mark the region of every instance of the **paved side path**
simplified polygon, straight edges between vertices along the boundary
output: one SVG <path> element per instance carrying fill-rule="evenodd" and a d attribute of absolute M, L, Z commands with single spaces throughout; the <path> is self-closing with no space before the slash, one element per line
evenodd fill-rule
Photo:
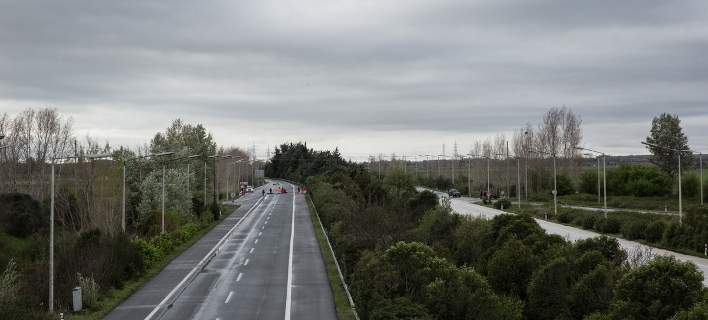
<path fill-rule="evenodd" d="M 636 242 L 615 237 L 623 248 L 628 252 L 632 252 L 636 250 L 650 250 L 653 254 L 668 256 L 673 256 L 680 260 L 693 262 L 703 273 L 704 277 L 704 286 L 708 286 L 708 259 L 701 258 L 652 247 Z M 601 236 L 601 234 L 585 230 L 543 220 L 539 219 L 534 219 L 547 233 L 559 235 L 572 241 Z M 454 211 L 461 214 L 484 218 L 492 218 L 497 215 L 509 213 L 503 211 L 474 204 L 463 199 L 451 199 L 451 206 Z"/>
<path fill-rule="evenodd" d="M 205 235 L 201 239 L 166 266 L 161 272 L 123 302 L 107 315 L 106 319 L 114 320 L 131 319 L 144 319 L 191 270 L 235 224 L 239 222 L 244 215 L 261 196 L 260 189 L 239 199 L 237 203 L 240 207 Z"/>

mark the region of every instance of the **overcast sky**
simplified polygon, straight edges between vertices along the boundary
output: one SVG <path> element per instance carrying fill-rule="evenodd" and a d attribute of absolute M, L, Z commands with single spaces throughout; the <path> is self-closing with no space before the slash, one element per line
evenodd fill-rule
<path fill-rule="evenodd" d="M 508 133 L 528 122 L 536 124 L 550 106 L 567 106 L 582 116 L 585 145 L 617 154 L 644 153 L 639 142 L 647 135 L 652 117 L 666 111 L 679 115 L 692 148 L 708 152 L 708 1 L 598 0 L 591 1 L 545 0 L 494 1 L 406 0 L 301 0 L 155 1 L 151 0 L 69 1 L 1 0 L 0 5 L 0 112 L 16 113 L 28 107 L 52 107 L 73 118 L 77 132 L 117 144 L 140 145 L 178 116 L 191 123 L 204 123 L 220 144 L 242 146 L 256 143 L 260 151 L 285 141 L 306 141 L 315 148 L 339 147 L 345 155 L 439 153 L 443 142 L 450 148 L 455 140 L 465 152 L 473 139 Z"/>

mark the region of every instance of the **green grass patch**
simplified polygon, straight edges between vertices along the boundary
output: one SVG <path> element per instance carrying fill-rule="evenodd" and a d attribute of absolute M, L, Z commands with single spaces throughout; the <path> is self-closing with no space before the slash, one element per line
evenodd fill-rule
<path fill-rule="evenodd" d="M 330 250 L 322 227 L 319 220 L 315 214 L 316 210 L 309 196 L 307 196 L 307 201 L 311 219 L 316 236 L 319 244 L 320 250 L 324 260 L 328 278 L 334 297 L 337 316 L 338 320 L 352 320 L 356 319 L 354 312 L 351 307 L 339 275 L 335 262 L 335 258 Z"/>
<path fill-rule="evenodd" d="M 138 278 L 127 282 L 119 289 L 114 288 L 100 298 L 97 309 L 88 312 L 76 314 L 65 314 L 65 319 L 80 320 L 87 320 L 102 319 L 123 301 L 139 289 L 158 274 L 173 260 L 191 247 L 225 218 L 235 211 L 238 205 L 222 205 L 222 211 L 224 214 L 221 220 L 217 221 L 213 221 L 197 232 L 193 238 L 176 247 L 171 253 L 155 264 Z"/>

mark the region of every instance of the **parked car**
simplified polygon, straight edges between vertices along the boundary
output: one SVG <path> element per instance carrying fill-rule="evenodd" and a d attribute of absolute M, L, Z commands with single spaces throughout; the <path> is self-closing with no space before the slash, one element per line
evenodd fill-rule
<path fill-rule="evenodd" d="M 247 186 L 246 188 L 246 192 L 250 193 L 254 192 L 254 187 L 252 186 Z"/>
<path fill-rule="evenodd" d="M 448 191 L 448 195 L 453 198 L 457 198 L 461 197 L 461 193 L 456 189 L 449 189 Z"/>

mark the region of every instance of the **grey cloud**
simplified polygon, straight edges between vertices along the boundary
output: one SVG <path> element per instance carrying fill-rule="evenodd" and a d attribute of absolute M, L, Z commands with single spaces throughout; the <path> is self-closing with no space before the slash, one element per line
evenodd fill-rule
<path fill-rule="evenodd" d="M 648 123 L 659 112 L 669 111 L 688 118 L 708 115 L 708 65 L 703 57 L 708 47 L 708 6 L 702 1 L 563 1 L 559 0 L 501 1 L 284 1 L 52 1 L 17 0 L 0 3 L 0 101 L 18 101 L 24 105 L 53 105 L 72 115 L 111 108 L 146 117 L 178 116 L 216 122 L 231 118 L 256 124 L 283 123 L 302 128 L 319 126 L 354 135 L 362 132 L 427 130 L 444 136 L 457 132 L 480 132 L 492 134 L 536 122 L 547 107 L 565 105 L 580 113 L 588 124 Z M 641 136 L 612 142 L 630 149 Z M 116 122 L 115 126 L 135 127 L 134 123 Z M 690 130 L 705 137 L 707 128 Z"/>

